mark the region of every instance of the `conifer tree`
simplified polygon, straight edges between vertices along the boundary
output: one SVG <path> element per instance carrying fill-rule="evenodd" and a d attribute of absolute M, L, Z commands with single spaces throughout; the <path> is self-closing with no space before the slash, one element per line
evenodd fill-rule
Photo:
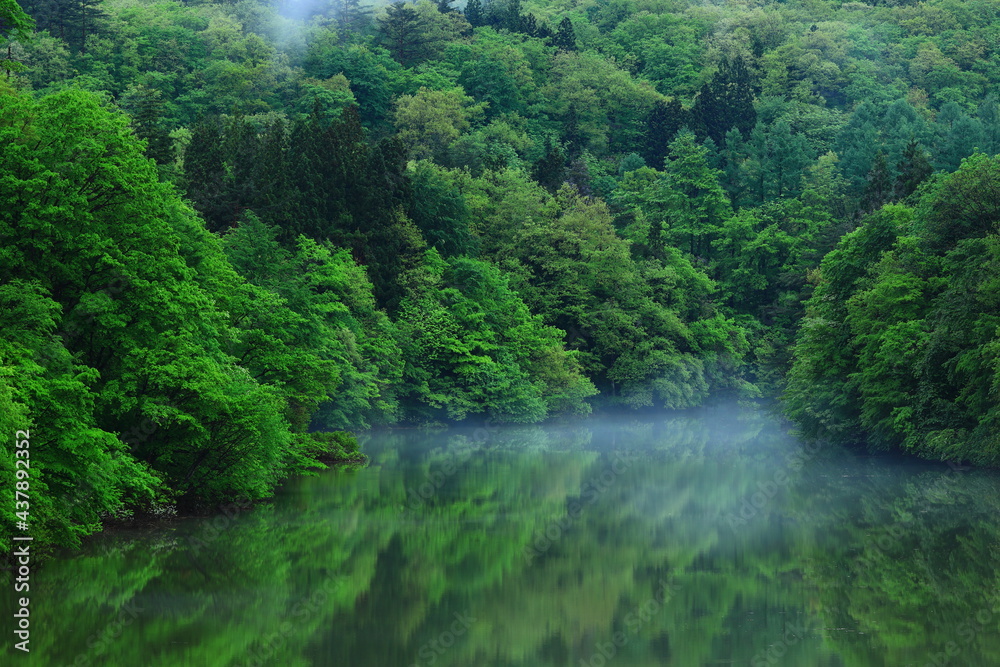
<path fill-rule="evenodd" d="M 777 198 L 798 196 L 800 190 L 803 172 L 812 160 L 805 137 L 800 134 L 793 133 L 789 124 L 782 120 L 774 124 L 768 137 L 770 154 L 769 167 L 773 196 Z"/>
<path fill-rule="evenodd" d="M 722 151 L 722 172 L 720 176 L 720 182 L 727 193 L 734 208 L 738 209 L 744 202 L 748 187 L 747 176 L 744 165 L 747 159 L 746 144 L 738 129 L 732 127 L 726 134 L 725 141 Z"/>
<path fill-rule="evenodd" d="M 559 24 L 555 35 L 551 40 L 550 44 L 560 50 L 567 51 L 576 51 L 576 43 L 575 32 L 572 23 L 568 17 L 564 17 Z"/>
<path fill-rule="evenodd" d="M 993 155 L 1000 152 L 1000 105 L 995 94 L 990 94 L 980 106 L 977 112 L 977 118 L 981 122 L 984 133 L 984 140 L 981 148 L 989 155 Z"/>
<path fill-rule="evenodd" d="M 133 117 L 133 126 L 138 137 L 145 140 L 147 144 L 145 155 L 155 160 L 158 164 L 165 165 L 173 159 L 171 139 L 162 122 L 164 104 L 161 91 L 140 85 L 132 88 L 124 106 L 130 111 Z"/>
<path fill-rule="evenodd" d="M 878 209 L 892 197 L 893 191 L 893 182 L 892 175 L 889 169 L 885 153 L 880 150 L 876 155 L 872 168 L 868 176 L 868 182 L 862 195 L 859 212 L 863 214 L 869 213 Z"/>
<path fill-rule="evenodd" d="M 363 30 L 371 22 L 372 8 L 361 6 L 361 0 L 341 0 L 337 18 L 343 30 L 347 32 L 357 32 Z"/>
<path fill-rule="evenodd" d="M 893 195 L 895 199 L 903 199 L 916 191 L 917 187 L 933 173 L 933 168 L 930 163 L 926 152 L 915 139 L 911 139 L 904 150 L 903 155 L 897 166 L 898 175 L 896 179 Z"/>
<path fill-rule="evenodd" d="M 511 32 L 520 32 L 522 19 L 521 12 L 521 0 L 508 0 L 503 11 L 503 26 Z"/>
<path fill-rule="evenodd" d="M 226 195 L 224 191 L 225 167 L 222 149 L 222 137 L 221 124 L 218 118 L 205 117 L 193 126 L 191 140 L 185 152 L 184 161 L 184 179 L 187 195 L 196 209 L 204 217 L 207 227 L 211 230 L 220 230 L 227 227 L 231 211 L 226 202 Z"/>
<path fill-rule="evenodd" d="M 72 48 L 81 53 L 86 53 L 87 39 L 98 33 L 101 28 L 106 15 L 99 7 L 100 0 L 23 0 L 22 5 L 24 11 L 34 17 L 38 30 L 48 30 L 54 35 L 67 42 Z"/>
<path fill-rule="evenodd" d="M 536 37 L 543 40 L 547 43 L 551 44 L 551 40 L 555 35 L 548 23 L 541 21 L 537 23 Z"/>
<path fill-rule="evenodd" d="M 700 127 L 701 131 L 720 146 L 724 141 L 726 132 L 734 126 L 746 137 L 755 125 L 757 116 L 753 103 L 760 90 L 758 78 L 750 71 L 742 56 L 733 59 L 724 58 L 713 78 L 702 86 L 696 99 L 692 112 Z"/>
<path fill-rule="evenodd" d="M 689 129 L 679 133 L 670 145 L 670 155 L 665 166 L 660 198 L 665 204 L 667 227 L 665 234 L 673 246 L 685 248 L 695 257 L 708 257 L 712 241 L 717 235 L 722 225 L 732 213 L 728 199 L 718 180 L 719 172 L 710 166 L 708 158 L 708 149 L 696 142 L 695 136 Z"/>
<path fill-rule="evenodd" d="M 538 37 L 538 23 L 534 15 L 529 13 L 521 16 L 518 31 L 530 37 Z"/>
<path fill-rule="evenodd" d="M 559 144 L 549 136 L 545 142 L 545 154 L 535 164 L 532 170 L 532 176 L 534 180 L 551 192 L 555 192 L 564 183 L 565 156 Z"/>
<path fill-rule="evenodd" d="M 481 0 L 470 0 L 466 5 L 464 12 L 466 19 L 473 28 L 484 25 L 484 17 L 483 6 Z"/>
<path fill-rule="evenodd" d="M 71 4 L 72 9 L 71 21 L 75 22 L 76 42 L 81 53 L 87 53 L 87 39 L 98 33 L 104 18 L 107 16 L 99 7 L 101 0 L 75 0 Z"/>
<path fill-rule="evenodd" d="M 581 130 L 579 120 L 579 115 L 575 104 L 570 104 L 567 110 L 563 124 L 563 139 L 568 153 L 568 157 L 573 158 L 578 157 L 585 147 L 585 137 Z"/>
<path fill-rule="evenodd" d="M 657 100 L 646 119 L 646 125 L 644 134 L 642 155 L 646 163 L 656 168 L 661 168 L 668 151 L 668 146 L 678 132 L 686 123 L 686 114 L 680 102 L 675 98 L 669 98 L 665 100 Z"/>
<path fill-rule="evenodd" d="M 938 167 L 949 172 L 957 170 L 963 159 L 971 155 L 978 149 L 982 149 L 986 139 L 981 121 L 968 115 L 954 104 L 950 103 L 944 106 L 938 118 L 940 137 L 935 155 Z"/>
<path fill-rule="evenodd" d="M 383 44 L 390 52 L 394 59 L 405 66 L 413 65 L 423 56 L 426 39 L 423 21 L 412 5 L 401 3 L 388 4 L 385 17 L 380 17 L 377 21 Z"/>

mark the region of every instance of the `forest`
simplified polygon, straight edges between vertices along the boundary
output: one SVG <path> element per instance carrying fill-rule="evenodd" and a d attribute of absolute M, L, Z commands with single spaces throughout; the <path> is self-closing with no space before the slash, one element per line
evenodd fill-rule
<path fill-rule="evenodd" d="M 20 0 L 0 0 L 0 430 L 4 435 L 0 479 L 14 488 L 14 432 L 31 430 L 32 527 L 38 540 L 72 547 L 106 521 L 169 507 L 196 508 L 234 498 L 263 499 L 288 475 L 363 457 L 350 433 L 381 425 L 533 423 L 606 409 L 685 409 L 726 394 L 743 400 L 776 399 L 805 437 L 990 467 L 1000 460 L 1000 0 L 740 0 L 489 0 L 365 3 L 358 0 Z M 13 534 L 15 516 L 0 516 L 0 532 Z"/>

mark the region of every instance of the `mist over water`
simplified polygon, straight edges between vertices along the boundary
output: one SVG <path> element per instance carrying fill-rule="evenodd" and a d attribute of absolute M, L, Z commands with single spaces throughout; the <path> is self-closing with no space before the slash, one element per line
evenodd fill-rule
<path fill-rule="evenodd" d="M 394 430 L 363 436 L 372 465 L 356 472 L 331 471 L 287 483 L 272 503 L 143 529 L 110 532 L 92 539 L 81 554 L 50 564 L 39 574 L 33 614 L 39 630 L 28 664 L 74 664 L 439 666 L 856 665 L 931 665 L 937 654 L 963 665 L 1000 665 L 1000 480 L 995 473 L 859 455 L 834 447 L 803 444 L 766 413 L 733 405 L 665 415 L 618 415 L 550 426 L 515 427 L 467 426 L 434 431 Z"/>

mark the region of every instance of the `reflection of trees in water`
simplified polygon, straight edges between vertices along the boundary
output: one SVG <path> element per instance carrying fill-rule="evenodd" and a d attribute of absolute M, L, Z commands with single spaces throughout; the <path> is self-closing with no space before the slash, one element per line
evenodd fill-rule
<path fill-rule="evenodd" d="M 926 464 L 901 475 L 877 458 L 866 466 L 843 470 L 842 475 L 830 475 L 822 488 L 800 489 L 792 504 L 808 514 L 814 525 L 804 550 L 810 564 L 806 574 L 815 587 L 824 624 L 831 629 L 827 639 L 849 664 L 868 665 L 924 664 L 936 655 L 949 664 L 1000 665 L 1000 478 L 988 471 L 954 472 L 943 466 L 929 470 Z"/>
<path fill-rule="evenodd" d="M 799 448 L 761 418 L 739 421 L 722 412 L 713 418 L 621 419 L 609 425 L 441 432 L 392 432 L 369 444 L 373 466 L 358 473 L 330 473 L 289 483 L 278 502 L 235 517 L 220 536 L 190 549 L 191 522 L 181 521 L 135 538 L 106 536 L 95 542 L 86 556 L 47 567 L 37 615 L 38 627 L 63 627 L 67 618 L 78 619 L 69 633 L 38 633 L 37 653 L 70 662 L 130 601 L 145 610 L 94 660 L 95 664 L 242 665 L 255 655 L 277 665 L 410 665 L 433 653 L 436 665 L 577 665 L 622 631 L 614 665 L 695 664 L 721 659 L 746 664 L 785 633 L 790 621 L 814 637 L 787 645 L 781 664 L 833 665 L 831 651 L 842 654 L 847 665 L 904 664 L 920 655 L 904 647 L 945 646 L 957 625 L 996 582 L 997 483 L 967 476 L 955 487 L 928 487 L 918 474 L 907 488 L 890 466 L 875 464 L 863 472 L 881 477 L 841 477 L 834 450 L 823 450 L 800 470 L 787 467 L 787 454 Z M 747 525 L 733 528 L 724 520 L 780 469 L 789 479 Z M 428 646 L 455 623 L 455 613 L 476 618 L 448 650 L 428 652 Z M 898 523 L 907 516 L 898 546 L 883 551 L 870 546 L 873 528 Z M 997 658 L 996 639 L 981 633 L 962 656 Z M 639 621 L 636 611 L 654 599 L 665 580 L 675 586 L 670 601 Z M 406 509 L 407 491 L 433 478 L 433 492 L 417 509 Z M 627 452 L 633 464 L 609 476 L 616 452 Z M 548 531 L 546 547 L 527 559 L 527 547 Z M 815 630 L 819 625 L 863 630 L 864 635 Z"/>

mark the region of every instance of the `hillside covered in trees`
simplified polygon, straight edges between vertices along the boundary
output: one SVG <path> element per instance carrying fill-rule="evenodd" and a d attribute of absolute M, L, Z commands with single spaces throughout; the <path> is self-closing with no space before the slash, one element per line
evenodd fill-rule
<path fill-rule="evenodd" d="M 940 458 L 1000 465 L 1000 157 L 1000 0 L 705 2 L 682 0 L 448 0 L 368 4 L 357 1 L 0 0 L 0 431 L 32 430 L 34 524 L 64 545 L 98 529 L 104 518 L 172 503 L 194 506 L 233 497 L 262 498 L 284 477 L 330 456 L 356 456 L 347 438 L 337 444 L 309 432 L 471 419 L 523 423 L 589 413 L 594 406 L 688 408 L 721 393 L 748 399 L 780 396 L 805 435 Z M 3 479 L 14 479 L 13 444 L 4 436 Z"/>

